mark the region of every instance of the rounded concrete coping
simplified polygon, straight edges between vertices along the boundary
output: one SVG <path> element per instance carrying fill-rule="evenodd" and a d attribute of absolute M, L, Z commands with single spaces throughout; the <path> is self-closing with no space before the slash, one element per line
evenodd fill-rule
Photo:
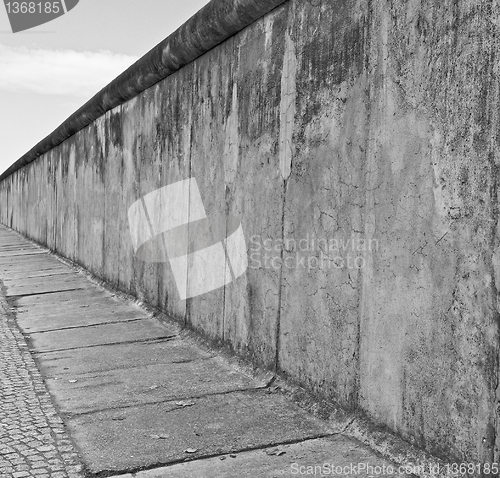
<path fill-rule="evenodd" d="M 180 27 L 146 54 L 88 101 L 57 128 L 7 169 L 0 177 L 1 181 L 60 144 L 110 110 L 126 102 L 194 60 L 288 0 L 212 0 Z"/>

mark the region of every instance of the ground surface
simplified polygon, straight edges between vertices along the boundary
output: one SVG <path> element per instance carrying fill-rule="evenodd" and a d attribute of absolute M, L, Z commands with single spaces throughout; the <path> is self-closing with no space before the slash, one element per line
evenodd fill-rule
<path fill-rule="evenodd" d="M 81 465 L 61 420 L 57 413 L 41 376 L 23 338 L 13 321 L 13 316 L 7 312 L 5 303 L 0 299 L 0 477 L 11 478 L 35 477 L 40 478 L 80 478 Z"/>

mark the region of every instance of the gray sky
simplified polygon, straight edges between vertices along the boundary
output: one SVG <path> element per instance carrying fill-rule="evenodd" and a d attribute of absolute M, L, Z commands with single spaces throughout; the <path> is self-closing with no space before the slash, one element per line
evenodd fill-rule
<path fill-rule="evenodd" d="M 165 38 L 203 6 L 209 0 L 80 0 L 77 6 L 66 14 L 50 22 L 30 30 L 12 34 L 5 8 L 0 4 L 0 173 L 5 170 L 38 142 L 51 132 L 87 100 L 140 57 Z"/>

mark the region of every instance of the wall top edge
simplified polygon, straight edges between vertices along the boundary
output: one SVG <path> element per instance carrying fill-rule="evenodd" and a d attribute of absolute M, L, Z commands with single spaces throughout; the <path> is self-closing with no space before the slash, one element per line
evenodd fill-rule
<path fill-rule="evenodd" d="M 95 95 L 51 133 L 7 169 L 0 177 L 2 181 L 90 124 L 108 111 L 126 102 L 196 59 L 288 0 L 212 0 L 164 40 L 152 49 Z"/>

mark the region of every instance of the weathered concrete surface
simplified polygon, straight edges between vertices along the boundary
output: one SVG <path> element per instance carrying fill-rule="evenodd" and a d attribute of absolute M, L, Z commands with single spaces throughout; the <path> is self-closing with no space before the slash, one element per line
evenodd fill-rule
<path fill-rule="evenodd" d="M 36 253 L 45 253 L 47 252 L 33 244 L 19 244 L 17 241 L 8 240 L 0 242 L 0 250 L 4 253 L 8 254 L 11 251 L 24 251 L 28 252 L 30 251 Z"/>
<path fill-rule="evenodd" d="M 8 297 L 21 296 L 36 295 L 67 290 L 81 290 L 88 287 L 88 282 L 82 277 L 67 277 L 53 276 L 48 281 L 45 277 L 22 279 L 17 279 L 13 281 L 7 281 L 4 283 Z"/>
<path fill-rule="evenodd" d="M 220 180 L 225 193 L 226 212 L 241 219 L 247 242 L 247 246 L 251 247 L 251 236 L 258 236 L 264 241 L 282 237 L 283 185 L 280 170 L 280 119 L 282 112 L 281 97 L 282 66 L 284 61 L 283 33 L 287 27 L 287 17 L 288 7 L 258 21 L 251 29 L 243 30 L 235 40 L 234 45 L 226 45 L 229 51 L 239 51 L 242 59 L 233 66 L 232 75 L 227 87 L 227 107 L 218 113 L 226 117 L 222 121 L 225 127 L 222 176 Z M 280 270 L 256 266 L 250 254 L 248 271 L 224 291 L 224 339 L 234 350 L 271 369 L 275 368 L 278 345 L 280 289 Z M 200 63 L 201 70 L 210 70 L 211 59 L 207 54 Z M 219 111 L 217 97 L 212 99 L 215 111 Z M 226 50 L 217 54 L 223 58 L 227 55 Z M 206 121 L 197 127 L 205 130 Z M 208 183 L 203 190 L 209 189 Z"/>
<path fill-rule="evenodd" d="M 259 385 L 254 381 L 221 363 L 216 357 L 212 359 L 175 363 L 146 365 L 130 364 L 124 368 L 122 364 L 119 369 L 103 371 L 86 371 L 80 374 L 72 373 L 65 377 L 59 377 L 61 369 L 59 364 L 46 379 L 51 392 L 57 397 L 57 403 L 62 413 L 79 414 L 94 411 L 161 402 L 169 400 L 184 400 L 187 396 L 191 399 L 207 395 L 255 388 Z M 170 344 L 164 343 L 162 348 L 168 348 Z"/>
<path fill-rule="evenodd" d="M 192 328 L 346 408 L 359 409 L 408 440 L 444 458 L 464 461 L 499 461 L 498 377 L 499 349 L 497 284 L 500 280 L 498 225 L 498 93 L 496 84 L 499 7 L 488 0 L 372 2 L 368 0 L 303 2 L 290 0 L 133 99 L 116 107 L 0 184 L 0 221 L 16 230 L 70 258 L 125 291 L 158 306 Z M 230 213 L 241 220 L 247 241 L 250 268 L 245 275 L 226 287 L 185 302 L 179 299 L 168 263 L 148 264 L 135 258 L 128 231 L 127 208 L 149 191 L 189 177 L 196 177 L 210 221 L 224 225 Z M 45 253 L 0 258 L 0 269 L 28 270 L 31 262 L 45 265 Z M 22 253 L 7 237 L 5 244 L 12 254 Z M 271 264 L 261 261 L 263 253 L 271 256 Z M 336 240 L 335 248 L 324 241 Z"/>
<path fill-rule="evenodd" d="M 45 294 L 36 294 L 24 296 L 11 297 L 11 302 L 18 306 L 27 305 L 41 307 L 53 305 L 53 311 L 61 310 L 66 306 L 68 302 L 72 304 L 79 304 L 96 305 L 109 304 L 112 297 L 115 297 L 115 295 L 99 288 L 91 287 L 80 289 L 56 291 Z M 49 276 L 48 281 L 52 280 Z"/>
<path fill-rule="evenodd" d="M 303 465 L 326 456 L 326 450 L 351 461 L 366 460 L 373 466 L 387 462 L 348 438 L 338 436 L 330 441 L 310 441 L 320 437 L 331 437 L 332 431 L 327 423 L 318 420 L 288 400 L 276 389 L 268 388 L 267 379 L 255 379 L 243 373 L 212 353 L 198 348 L 171 330 L 152 318 L 140 317 L 124 321 L 123 317 L 137 315 L 138 307 L 105 291 L 64 265 L 68 276 L 87 283 L 83 290 L 64 291 L 20 297 L 15 295 L 6 298 L 16 305 L 15 312 L 27 339 L 52 398 L 62 414 L 84 461 L 86 476 L 107 476 L 111 473 L 123 473 L 159 466 L 235 453 L 258 473 L 268 468 L 272 460 L 286 472 L 287 463 L 278 455 L 262 460 L 261 452 L 245 452 L 265 447 L 278 447 L 288 453 L 302 449 L 303 454 L 294 458 Z M 13 273 L 7 268 L 1 274 L 31 274 L 39 272 L 35 264 L 31 271 L 20 271 L 12 263 Z M 34 283 L 51 282 L 53 277 L 34 277 Z M 14 235 L 0 227 L 0 239 Z M 210 463 L 203 460 L 196 469 L 210 469 Z M 103 317 L 101 309 L 109 322 L 89 324 Z M 58 263 L 56 257 L 48 256 L 49 262 Z M 31 279 L 17 278 L 22 283 Z M 118 312 L 113 319 L 111 309 Z M 19 237 L 18 243 L 27 243 Z"/>
<path fill-rule="evenodd" d="M 27 336 L 30 347 L 38 352 L 60 351 L 83 347 L 91 347 L 99 345 L 108 345 L 123 342 L 154 340 L 162 340 L 177 336 L 175 332 L 167 329 L 161 325 L 154 319 L 141 319 L 134 321 L 120 322 L 105 324 L 101 324 L 70 329 L 66 328 L 38 333 L 31 333 Z"/>
<path fill-rule="evenodd" d="M 127 414 L 122 410 L 112 410 L 71 418 L 67 422 L 72 435 L 79 445 L 89 470 L 94 473 L 153 466 L 163 463 L 172 463 L 195 458 L 232 453 L 243 449 L 274 445 L 291 441 L 297 441 L 329 434 L 326 426 L 289 403 L 282 396 L 260 392 L 237 392 L 203 397 L 195 400 L 193 406 L 181 407 L 174 402 L 147 405 L 129 410 Z M 188 449 L 198 450 L 193 453 L 186 453 Z"/>
<path fill-rule="evenodd" d="M 372 451 L 356 442 L 347 440 L 339 436 L 308 440 L 298 443 L 283 445 L 229 455 L 223 460 L 219 457 L 208 458 L 132 474 L 122 475 L 116 478 L 184 478 L 188 477 L 205 478 L 278 478 L 288 478 L 296 476 L 307 476 L 307 471 L 311 477 L 316 470 L 315 476 L 320 476 L 319 472 L 323 470 L 323 476 L 369 476 L 372 470 L 384 470 L 393 465 L 394 470 L 399 470 L 396 466 L 389 463 L 381 457 L 374 457 Z M 374 468 L 361 471 L 357 464 L 368 464 Z M 403 473 L 396 475 L 403 478 L 411 475 Z M 351 471 L 356 469 L 356 475 Z"/>
<path fill-rule="evenodd" d="M 9 271 L 9 273 L 23 272 L 28 273 L 33 271 L 34 267 L 40 272 L 59 270 L 60 266 L 59 262 L 54 262 L 53 258 L 45 254 L 32 254 L 26 255 L 12 257 L 0 258 L 0 271 Z"/>
<path fill-rule="evenodd" d="M 291 19 L 285 40 L 285 58 L 290 72 L 284 77 L 282 84 L 293 97 L 292 106 L 294 114 L 288 119 L 287 136 L 290 150 L 284 150 L 286 192 L 284 196 L 283 237 L 291 245 L 283 249 L 279 366 L 289 375 L 315 391 L 331 398 L 348 408 L 355 408 L 359 403 L 359 310 L 361 291 L 358 284 L 363 272 L 347 263 L 351 251 L 335 250 L 334 241 L 348 241 L 354 235 L 370 240 L 373 235 L 372 231 L 364 230 L 363 215 L 365 200 L 363 161 L 367 138 L 364 123 L 369 105 L 366 97 L 367 79 L 363 69 L 369 50 L 375 46 L 368 39 L 374 26 L 368 2 L 341 2 L 333 8 L 312 8 L 298 2 L 289 14 Z M 312 26 L 323 22 L 331 28 L 319 28 L 314 35 L 310 34 Z"/>
<path fill-rule="evenodd" d="M 36 271 L 21 271 L 6 273 L 8 272 L 3 272 L 3 283 L 9 283 L 9 281 L 15 281 L 18 279 L 25 279 L 30 278 L 43 277 L 49 279 L 53 276 L 62 276 L 62 277 L 70 275 L 66 269 L 62 266 L 54 266 L 54 268 L 46 270 Z"/>
<path fill-rule="evenodd" d="M 167 342 L 163 341 L 153 342 L 137 342 L 99 347 L 84 348 L 58 352 L 51 352 L 38 355 L 36 362 L 46 377 L 59 377 L 77 375 L 86 373 L 103 372 L 141 366 L 183 363 L 210 358 L 214 355 L 201 350 L 184 342 L 171 340 Z"/>
<path fill-rule="evenodd" d="M 93 301 L 84 300 L 78 305 L 72 303 L 73 309 L 70 316 L 64 306 L 32 306 L 27 309 L 20 309 L 18 312 L 18 325 L 25 332 L 33 333 L 36 332 L 45 332 L 53 330 L 103 324 L 115 322 L 128 321 L 133 321 L 147 317 L 150 315 L 131 304 L 124 305 L 110 299 L 97 303 Z"/>
<path fill-rule="evenodd" d="M 33 249 L 29 250 L 19 249 L 21 250 L 6 250 L 2 251 L 2 256 L 5 258 L 15 257 L 22 256 L 29 256 L 39 254 L 46 254 L 45 252 L 37 249 Z"/>

